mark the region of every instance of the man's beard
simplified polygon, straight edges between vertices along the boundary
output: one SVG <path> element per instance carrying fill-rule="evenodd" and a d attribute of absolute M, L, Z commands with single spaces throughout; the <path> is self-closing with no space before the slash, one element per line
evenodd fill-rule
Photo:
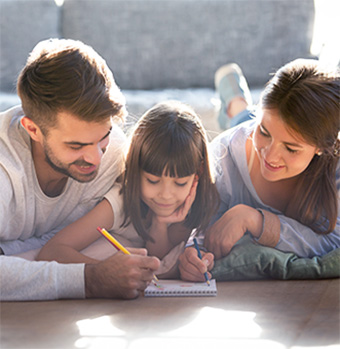
<path fill-rule="evenodd" d="M 81 174 L 77 172 L 69 170 L 72 165 L 83 166 L 90 166 L 94 165 L 82 160 L 77 160 L 70 164 L 66 164 L 61 162 L 56 158 L 51 149 L 45 141 L 44 143 L 44 148 L 45 158 L 46 162 L 50 165 L 52 169 L 73 179 L 79 182 L 84 183 L 92 181 L 97 175 L 98 171 L 98 167 L 92 172 L 88 174 Z"/>

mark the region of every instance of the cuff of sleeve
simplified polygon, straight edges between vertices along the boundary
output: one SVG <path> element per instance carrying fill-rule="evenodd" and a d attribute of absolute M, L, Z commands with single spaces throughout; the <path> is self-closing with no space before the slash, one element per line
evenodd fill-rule
<path fill-rule="evenodd" d="M 81 263 L 79 264 L 59 264 L 57 271 L 57 299 L 85 299 L 85 276 L 84 274 L 85 264 Z"/>
<path fill-rule="evenodd" d="M 204 252 L 208 252 L 208 251 L 204 246 L 200 245 L 198 245 L 200 250 Z M 196 246 L 192 243 L 187 243 L 189 244 L 185 245 L 185 248 L 191 247 L 195 247 Z"/>
<path fill-rule="evenodd" d="M 254 239 L 256 240 L 255 241 L 262 245 L 268 246 L 270 247 L 274 247 L 278 244 L 280 237 L 280 229 L 281 231 L 280 222 L 278 216 L 268 211 L 260 209 L 256 209 L 262 214 L 263 218 L 263 228 L 261 233 L 259 237 Z"/>

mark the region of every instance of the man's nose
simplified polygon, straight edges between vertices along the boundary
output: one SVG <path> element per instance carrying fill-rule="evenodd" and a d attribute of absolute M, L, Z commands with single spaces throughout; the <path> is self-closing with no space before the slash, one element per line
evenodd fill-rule
<path fill-rule="evenodd" d="M 84 156 L 84 160 L 89 163 L 97 166 L 98 165 L 100 164 L 102 157 L 105 151 L 105 149 L 102 149 L 99 144 L 98 145 L 94 145 L 88 148 L 85 153 Z"/>

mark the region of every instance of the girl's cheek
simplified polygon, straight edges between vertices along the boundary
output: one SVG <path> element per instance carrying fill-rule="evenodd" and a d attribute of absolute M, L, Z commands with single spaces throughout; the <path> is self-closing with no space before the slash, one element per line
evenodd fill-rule
<path fill-rule="evenodd" d="M 185 201 L 185 200 L 188 196 L 190 192 L 191 187 L 189 190 L 185 190 L 185 194 L 182 196 L 184 197 L 183 201 Z"/>

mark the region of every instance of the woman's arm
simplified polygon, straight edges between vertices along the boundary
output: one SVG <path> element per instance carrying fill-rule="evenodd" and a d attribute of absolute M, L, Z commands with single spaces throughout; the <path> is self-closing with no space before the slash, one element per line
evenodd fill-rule
<path fill-rule="evenodd" d="M 294 253 L 300 257 L 305 257 L 322 256 L 340 246 L 340 221 L 339 218 L 335 230 L 327 235 L 315 233 L 312 229 L 293 219 L 283 215 L 278 215 L 264 209 L 258 209 L 245 205 L 236 205 L 222 215 L 220 219 L 214 223 L 206 234 L 204 243 L 208 250 L 214 253 L 216 260 L 227 255 L 238 240 L 248 231 L 257 242 L 263 245 L 276 248 L 281 251 Z"/>
<path fill-rule="evenodd" d="M 96 229 L 99 226 L 109 230 L 113 225 L 114 221 L 114 214 L 110 203 L 105 199 L 104 199 L 88 213 L 63 229 L 47 242 L 38 255 L 36 260 L 55 260 L 62 263 L 78 263 L 82 262 L 89 263 L 96 263 L 99 261 L 86 256 L 79 252 L 98 239 L 100 236 Z"/>
<path fill-rule="evenodd" d="M 276 248 L 284 252 L 292 252 L 301 257 L 306 257 L 310 258 L 316 256 L 322 256 L 335 249 L 340 247 L 340 220 L 338 216 L 335 230 L 328 234 L 317 234 L 310 228 L 291 218 L 282 215 L 278 215 L 280 222 L 280 238 L 275 248 Z"/>

